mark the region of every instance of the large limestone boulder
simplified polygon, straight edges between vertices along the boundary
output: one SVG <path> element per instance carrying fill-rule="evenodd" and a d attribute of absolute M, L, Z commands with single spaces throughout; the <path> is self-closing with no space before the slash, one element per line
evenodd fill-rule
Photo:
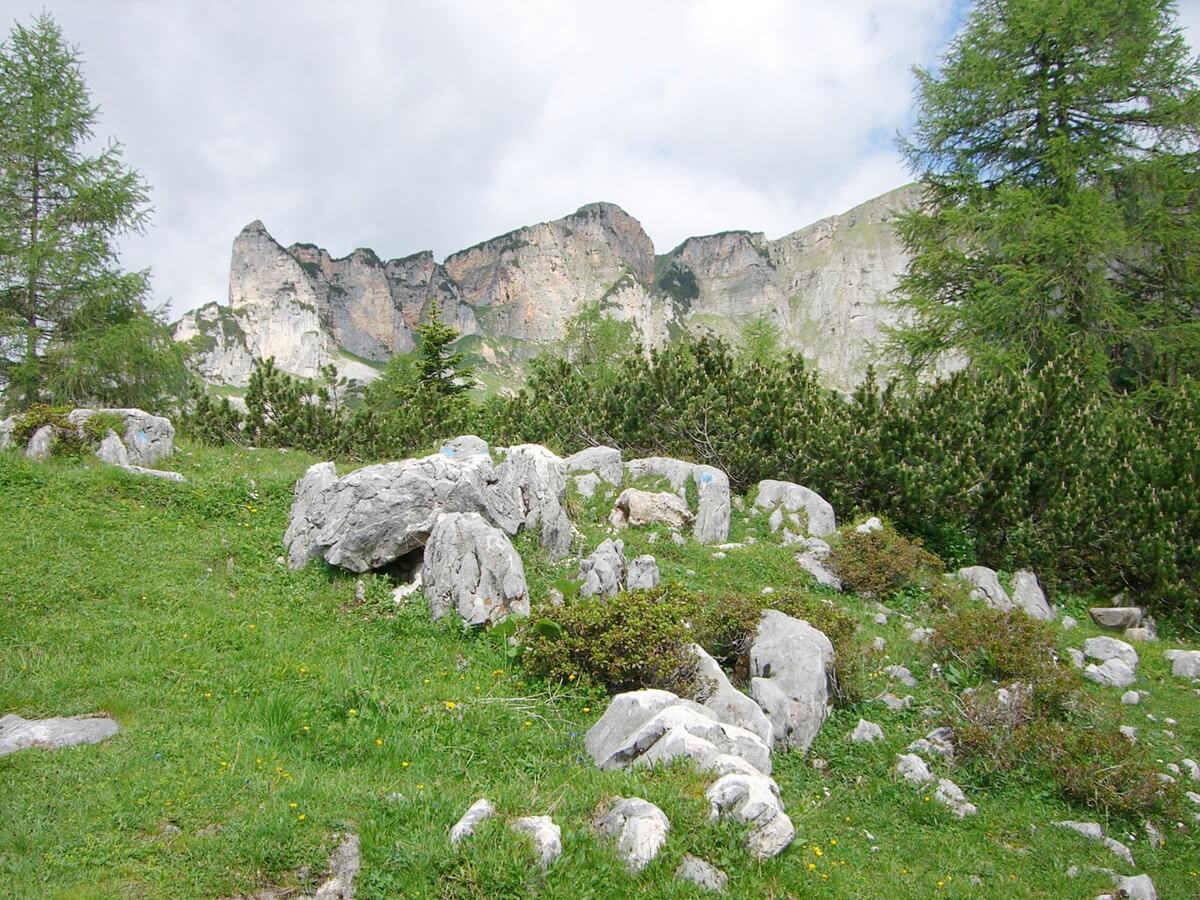
<path fill-rule="evenodd" d="M 695 515 L 693 536 L 702 543 L 722 543 L 728 538 L 731 500 L 728 477 L 724 472 L 711 466 L 695 464 L 667 457 L 650 457 L 632 460 L 625 465 L 632 480 L 644 476 L 662 477 L 667 480 L 676 496 L 686 504 L 689 484 L 695 487 L 698 499 Z"/>
<path fill-rule="evenodd" d="M 628 562 L 626 574 L 626 585 L 629 590 L 641 590 L 652 589 L 658 586 L 660 582 L 660 573 L 656 558 L 652 555 L 644 554 Z"/>
<path fill-rule="evenodd" d="M 169 419 L 151 414 L 137 408 L 104 408 L 100 409 L 76 409 L 67 415 L 67 421 L 79 429 L 92 415 L 101 414 L 121 417 L 125 425 L 120 437 L 127 451 L 129 463 L 136 466 L 151 467 L 173 454 L 175 430 Z"/>
<path fill-rule="evenodd" d="M 97 716 L 59 717 L 40 720 L 28 720 L 14 714 L 0 716 L 0 757 L 26 749 L 37 749 L 52 750 L 83 744 L 96 744 L 118 733 L 119 725 L 111 718 Z"/>
<path fill-rule="evenodd" d="M 623 482 L 624 470 L 621 452 L 615 448 L 604 446 L 596 446 L 578 452 L 564 459 L 565 470 L 569 473 L 594 473 L 615 487 L 620 487 Z"/>
<path fill-rule="evenodd" d="M 510 615 L 528 615 L 530 610 L 528 591 L 522 562 L 505 532 L 487 523 L 478 513 L 445 513 L 439 516 L 426 545 L 422 572 L 425 593 L 430 603 L 432 617 L 437 621 L 453 608 L 467 625 L 495 625 Z"/>
<path fill-rule="evenodd" d="M 690 649 L 697 662 L 697 673 L 703 686 L 696 699 L 715 714 L 720 721 L 743 728 L 757 735 L 768 747 L 773 746 L 773 725 L 755 701 L 734 687 L 717 661 L 698 644 L 691 644 Z"/>
<path fill-rule="evenodd" d="M 579 596 L 586 597 L 596 596 L 605 599 L 615 596 L 624 588 L 626 580 L 626 564 L 623 541 L 604 540 L 588 558 L 581 560 L 578 577 L 582 582 Z"/>
<path fill-rule="evenodd" d="M 1143 618 L 1143 613 L 1140 607 L 1094 607 L 1089 609 L 1089 614 L 1095 624 L 1101 627 L 1121 630 L 1140 626 Z"/>
<path fill-rule="evenodd" d="M 1015 607 L 1021 609 L 1032 618 L 1044 621 L 1054 621 L 1055 615 L 1053 608 L 1047 600 L 1045 593 L 1036 576 L 1032 571 L 1022 569 L 1017 571 L 1013 577 L 1010 598 Z"/>
<path fill-rule="evenodd" d="M 50 459 L 56 438 L 55 428 L 51 425 L 44 425 L 37 429 L 30 438 L 25 449 L 25 455 L 28 459 L 43 461 Z"/>
<path fill-rule="evenodd" d="M 1200 678 L 1200 651 L 1192 650 L 1169 650 L 1164 652 L 1164 658 L 1172 664 L 1172 674 L 1177 677 L 1192 678 Z"/>
<path fill-rule="evenodd" d="M 293 569 L 314 558 L 358 573 L 381 568 L 424 546 L 440 514 L 451 512 L 475 512 L 507 534 L 515 534 L 528 518 L 528 509 L 513 492 L 516 481 L 513 468 L 503 476 L 486 455 L 448 457 L 439 453 L 424 458 L 367 466 L 340 478 L 330 478 L 332 468 L 311 468 L 297 486 L 285 541 Z"/>
<path fill-rule="evenodd" d="M 1139 662 L 1139 656 L 1135 648 L 1123 641 L 1110 637 L 1102 636 L 1087 639 L 1084 644 L 1083 650 L 1085 657 L 1102 662 L 1117 658 L 1132 669 L 1136 669 Z"/>
<path fill-rule="evenodd" d="M 774 743 L 777 748 L 794 748 L 806 752 L 829 713 L 830 702 L 829 683 L 834 651 L 828 637 L 808 623 L 774 610 L 764 610 L 750 652 L 751 695 L 772 722 Z"/>
<path fill-rule="evenodd" d="M 688 508 L 686 502 L 674 494 L 663 492 L 649 492 L 630 488 L 624 490 L 619 496 L 610 517 L 610 523 L 617 527 L 663 524 L 674 530 L 681 530 L 691 523 L 694 517 Z"/>
<path fill-rule="evenodd" d="M 804 486 L 790 482 L 771 480 L 763 480 L 758 483 L 755 498 L 755 507 L 769 513 L 771 530 L 776 531 L 787 523 L 810 536 L 821 538 L 836 532 L 836 520 L 832 506 L 816 492 Z"/>
<path fill-rule="evenodd" d="M 498 468 L 502 491 L 510 493 L 515 500 L 525 528 L 541 527 L 542 545 L 550 559 L 559 559 L 571 548 L 572 526 L 563 506 L 566 483 L 566 469 L 562 459 L 541 445 L 525 444 L 508 448 L 505 460 Z"/>
<path fill-rule="evenodd" d="M 962 567 L 957 573 L 958 577 L 972 586 L 968 597 L 974 600 L 982 600 L 989 608 L 1000 611 L 1009 611 L 1013 609 L 1014 605 L 1007 592 L 1000 583 L 997 573 L 993 570 L 984 566 L 978 566 Z"/>

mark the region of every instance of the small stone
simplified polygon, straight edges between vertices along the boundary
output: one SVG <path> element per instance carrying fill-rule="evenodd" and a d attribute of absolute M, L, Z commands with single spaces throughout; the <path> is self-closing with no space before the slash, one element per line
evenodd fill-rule
<path fill-rule="evenodd" d="M 1083 669 L 1085 665 L 1085 658 L 1083 652 L 1076 648 L 1068 648 L 1066 652 L 1074 668 L 1079 669 Z"/>
<path fill-rule="evenodd" d="M 912 629 L 909 633 L 909 638 L 913 643 L 922 644 L 927 642 L 934 632 L 932 628 L 924 628 L 918 627 Z"/>
<path fill-rule="evenodd" d="M 861 534 L 869 534 L 876 531 L 882 531 L 884 526 L 878 517 L 871 517 L 854 528 L 855 532 Z"/>
<path fill-rule="evenodd" d="M 531 839 L 543 870 L 547 869 L 558 859 L 562 852 L 561 831 L 549 816 L 529 816 L 514 820 L 509 827 L 517 833 L 528 835 Z"/>
<path fill-rule="evenodd" d="M 675 877 L 692 883 L 705 890 L 719 892 L 724 890 L 728 882 L 728 876 L 722 871 L 714 867 L 705 861 L 694 856 L 684 855 L 675 873 Z"/>
<path fill-rule="evenodd" d="M 860 719 L 857 725 L 850 735 L 850 740 L 855 743 L 872 743 L 884 739 L 884 734 L 882 729 L 879 725 Z"/>
<path fill-rule="evenodd" d="M 877 652 L 882 652 L 886 649 L 887 643 L 886 639 L 879 636 L 877 636 L 872 639 L 870 647 Z"/>
<path fill-rule="evenodd" d="M 924 760 L 914 754 L 902 754 L 897 756 L 895 771 L 908 782 L 915 784 L 923 784 L 933 781 L 933 776 Z"/>
<path fill-rule="evenodd" d="M 876 613 L 873 617 L 873 622 L 878 625 L 882 626 L 886 626 L 888 623 L 888 618 L 886 614 L 882 613 Z"/>
<path fill-rule="evenodd" d="M 666 840 L 670 827 L 667 817 L 657 806 L 639 798 L 616 798 L 609 808 L 597 817 L 594 827 L 598 833 L 616 840 L 618 854 L 624 861 L 628 870 L 633 873 L 639 872 L 655 859 Z"/>
<path fill-rule="evenodd" d="M 1138 730 L 1136 727 L 1123 725 L 1117 730 L 1132 743 L 1137 743 L 1138 739 Z"/>
<path fill-rule="evenodd" d="M 1131 690 L 1124 693 L 1121 698 L 1121 703 L 1125 705 L 1137 705 L 1140 701 L 1140 694 L 1136 691 Z"/>
<path fill-rule="evenodd" d="M 977 813 L 977 807 L 968 801 L 959 787 L 953 781 L 943 778 L 938 780 L 938 786 L 934 795 L 934 799 L 948 807 L 955 816 L 961 819 Z"/>
<path fill-rule="evenodd" d="M 1068 615 L 1062 618 L 1061 623 L 1061 627 L 1065 630 L 1070 630 L 1076 628 L 1078 624 L 1077 620 Z"/>
<path fill-rule="evenodd" d="M 475 827 L 495 815 L 496 811 L 495 807 L 487 798 L 482 798 L 473 803 L 450 831 L 450 842 L 453 847 L 457 847 L 462 840 L 473 835 Z"/>
<path fill-rule="evenodd" d="M 0 716 L 0 757 L 25 749 L 55 750 L 82 744 L 96 744 L 117 734 L 120 729 L 118 723 L 111 718 L 90 716 L 49 718 L 41 720 L 27 720 L 14 714 Z"/>
<path fill-rule="evenodd" d="M 165 823 L 160 829 L 160 835 L 166 839 L 171 840 L 182 834 L 182 829 L 172 823 Z"/>
<path fill-rule="evenodd" d="M 916 687 L 916 681 L 909 669 L 901 665 L 889 665 L 882 671 L 890 677 L 898 681 L 906 687 Z"/>
<path fill-rule="evenodd" d="M 1194 759 L 1186 758 L 1181 761 L 1182 767 L 1187 771 L 1191 780 L 1200 782 L 1200 765 Z"/>
<path fill-rule="evenodd" d="M 878 698 L 890 711 L 902 711 L 911 707 L 916 700 L 910 695 L 900 698 L 890 693 L 885 693 Z"/>

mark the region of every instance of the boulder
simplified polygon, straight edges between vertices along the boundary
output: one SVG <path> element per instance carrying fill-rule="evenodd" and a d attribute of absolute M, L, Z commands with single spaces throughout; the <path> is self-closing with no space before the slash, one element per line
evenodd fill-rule
<path fill-rule="evenodd" d="M 8 449 L 13 442 L 12 435 L 16 428 L 18 420 L 16 416 L 10 416 L 0 421 L 0 450 Z"/>
<path fill-rule="evenodd" d="M 660 582 L 660 574 L 656 559 L 653 555 L 646 554 L 637 557 L 628 563 L 626 571 L 626 586 L 628 590 L 635 590 L 652 589 L 658 586 Z"/>
<path fill-rule="evenodd" d="M 1156 890 L 1148 874 L 1127 877 L 1118 875 L 1113 875 L 1113 880 L 1121 898 L 1128 900 L 1158 900 Z"/>
<path fill-rule="evenodd" d="M 778 787 L 773 780 L 765 776 L 731 774 L 723 776 L 711 785 L 705 795 L 710 805 L 710 819 L 714 821 L 726 815 L 751 827 L 745 846 L 756 859 L 772 858 L 782 852 L 794 839 L 795 829 L 783 809 Z"/>
<path fill-rule="evenodd" d="M 509 827 L 515 832 L 526 835 L 530 838 L 538 855 L 541 868 L 546 871 L 558 858 L 562 853 L 561 830 L 549 816 L 529 816 L 514 820 Z"/>
<path fill-rule="evenodd" d="M 1044 621 L 1054 621 L 1055 615 L 1035 574 L 1027 570 L 1018 570 L 1014 575 L 1012 581 L 1012 590 L 1010 596 L 1013 605 L 1021 609 L 1032 618 Z"/>
<path fill-rule="evenodd" d="M 524 444 L 507 448 L 505 460 L 497 469 L 503 491 L 515 498 L 523 527 L 531 529 L 541 526 L 541 543 L 550 559 L 555 560 L 564 556 L 570 548 L 573 530 L 563 505 L 565 499 L 566 471 L 563 460 L 544 447 L 533 444 Z"/>
<path fill-rule="evenodd" d="M 698 542 L 708 544 L 724 542 L 728 537 L 730 525 L 730 490 L 728 478 L 725 472 L 707 465 L 695 466 L 692 472 L 692 478 L 698 490 L 698 501 L 693 536 Z"/>
<path fill-rule="evenodd" d="M 1083 650 L 1085 657 L 1103 662 L 1113 659 L 1118 659 L 1132 669 L 1136 669 L 1139 659 L 1137 652 L 1129 643 L 1113 638 L 1104 636 L 1087 639 L 1084 644 Z"/>
<path fill-rule="evenodd" d="M 628 475 L 631 480 L 647 477 L 658 477 L 666 479 L 674 493 L 682 499 L 686 499 L 686 488 L 696 466 L 692 463 L 668 457 L 648 457 L 630 460 L 625 466 Z"/>
<path fill-rule="evenodd" d="M 591 499 L 596 493 L 602 482 L 600 476 L 592 472 L 576 475 L 575 474 L 574 479 L 575 488 L 579 495 L 585 499 Z"/>
<path fill-rule="evenodd" d="M 450 842 L 453 847 L 457 847 L 462 841 L 474 834 L 475 827 L 495 815 L 496 811 L 495 806 L 485 798 L 481 798 L 471 805 L 450 831 Z"/>
<path fill-rule="evenodd" d="M 620 450 L 605 446 L 596 446 L 578 452 L 564 459 L 565 470 L 569 473 L 594 473 L 600 478 L 618 488 L 623 482 L 624 469 Z"/>
<path fill-rule="evenodd" d="M 514 494 L 514 468 L 510 467 L 505 480 L 487 456 L 478 455 L 449 457 L 435 453 L 427 457 L 368 466 L 329 481 L 329 469 L 309 472 L 297 487 L 285 542 L 289 549 L 289 564 L 295 569 L 314 557 L 357 573 L 382 568 L 424 546 L 440 514 L 474 512 L 511 536 L 526 522 L 526 508 Z"/>
<path fill-rule="evenodd" d="M 123 468 L 130 466 L 127 449 L 115 431 L 109 428 L 95 455 L 103 462 Z"/>
<path fill-rule="evenodd" d="M 691 855 L 684 855 L 675 873 L 675 878 L 692 883 L 701 889 L 716 892 L 721 892 L 726 888 L 728 881 L 728 876 L 722 871 L 703 860 Z"/>
<path fill-rule="evenodd" d="M 28 442 L 25 451 L 25 456 L 30 459 L 42 461 L 49 459 L 52 454 L 52 449 L 56 439 L 55 428 L 51 425 L 44 425 L 35 431 Z"/>
<path fill-rule="evenodd" d="M 1142 610 L 1137 607 L 1094 607 L 1089 609 L 1089 615 L 1097 626 L 1118 630 L 1140 626 L 1142 619 Z"/>
<path fill-rule="evenodd" d="M 878 517 L 871 517 L 854 528 L 855 532 L 861 534 L 869 534 L 874 532 L 883 530 L 883 525 L 881 521 Z"/>
<path fill-rule="evenodd" d="M 621 798 L 617 797 L 595 820 L 594 828 L 600 834 L 616 841 L 617 852 L 631 873 L 639 872 L 655 859 L 666 840 L 670 827 L 667 817 L 657 806 L 639 798 Z"/>
<path fill-rule="evenodd" d="M 699 644 L 691 644 L 690 649 L 697 662 L 697 672 L 705 686 L 697 700 L 714 713 L 719 721 L 743 728 L 755 734 L 770 748 L 773 744 L 773 726 L 756 702 L 733 686 L 719 664 Z"/>
<path fill-rule="evenodd" d="M 598 766 L 611 755 L 638 728 L 664 709 L 680 704 L 694 709 L 715 720 L 715 714 L 699 704 L 683 699 L 669 691 L 654 689 L 643 689 L 619 694 L 613 697 L 604 713 L 585 735 L 585 749 Z"/>
<path fill-rule="evenodd" d="M 1120 659 L 1114 658 L 1106 661 L 1100 665 L 1090 664 L 1086 666 L 1083 673 L 1084 677 L 1100 685 L 1123 688 L 1132 685 L 1136 680 L 1136 674 L 1134 669 Z"/>
<path fill-rule="evenodd" d="M 959 578 L 969 583 L 972 587 L 969 597 L 975 600 L 983 600 L 988 607 L 995 610 L 1008 611 L 1013 609 L 1014 605 L 1008 594 L 1001 585 L 996 572 L 984 566 L 971 566 L 962 568 L 957 573 Z"/>
<path fill-rule="evenodd" d="M 1200 651 L 1192 650 L 1188 651 L 1182 650 L 1169 650 L 1164 653 L 1164 658 L 1172 664 L 1172 674 L 1177 677 L 1200 678 Z"/>
<path fill-rule="evenodd" d="M 755 507 L 761 510 L 771 510 L 771 530 L 776 531 L 787 520 L 799 528 L 803 528 L 809 536 L 824 537 L 836 532 L 836 520 L 832 506 L 817 493 L 801 485 L 785 481 L 763 480 L 758 483 L 755 498 Z"/>
<path fill-rule="evenodd" d="M 83 744 L 97 744 L 119 732 L 119 725 L 112 718 L 95 716 L 59 717 L 40 720 L 28 720 L 14 714 L 0 716 L 0 757 L 25 749 L 37 749 L 52 750 Z"/>
<path fill-rule="evenodd" d="M 693 517 L 685 501 L 674 494 L 665 492 L 654 493 L 630 488 L 622 491 L 617 500 L 609 520 L 616 527 L 664 524 L 673 529 L 681 529 L 693 522 Z"/>
<path fill-rule="evenodd" d="M 505 532 L 489 524 L 479 513 L 444 513 L 439 516 L 426 545 L 422 572 L 425 593 L 429 601 L 432 616 L 436 621 L 454 608 L 467 626 L 493 625 L 512 615 L 527 616 L 530 610 L 529 596 L 522 561 Z"/>
<path fill-rule="evenodd" d="M 311 465 L 294 488 L 288 528 L 283 539 L 283 546 L 288 549 L 288 564 L 291 569 L 300 569 L 317 555 L 316 538 L 321 526 L 324 500 L 321 495 L 338 480 L 334 463 L 326 462 Z"/>
<path fill-rule="evenodd" d="M 833 657 L 833 646 L 824 634 L 807 623 L 774 610 L 765 610 L 762 614 L 750 652 L 751 695 L 766 713 L 772 724 L 775 747 L 794 748 L 806 753 L 830 710 L 829 680 Z"/>
<path fill-rule="evenodd" d="M 597 596 L 604 599 L 616 596 L 624 587 L 626 580 L 626 562 L 624 554 L 624 544 L 621 540 L 614 541 L 610 539 L 601 543 L 591 555 L 581 561 L 578 576 L 583 583 L 580 589 L 580 596 L 585 597 Z"/>
<path fill-rule="evenodd" d="M 169 419 L 151 414 L 137 408 L 103 408 L 99 409 L 74 409 L 67 417 L 68 422 L 79 429 L 91 417 L 97 414 L 122 417 L 124 429 L 120 437 L 127 450 L 129 462 L 136 466 L 152 467 L 173 454 L 175 430 Z"/>

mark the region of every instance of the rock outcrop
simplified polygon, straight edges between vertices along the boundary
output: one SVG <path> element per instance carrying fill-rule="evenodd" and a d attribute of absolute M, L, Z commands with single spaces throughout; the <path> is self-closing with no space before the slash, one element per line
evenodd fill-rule
<path fill-rule="evenodd" d="M 494 625 L 511 615 L 527 616 L 530 611 L 529 595 L 522 561 L 504 531 L 489 524 L 477 513 L 445 513 L 439 516 L 426 544 L 422 574 L 425 593 L 429 601 L 432 619 L 437 620 L 454 609 L 465 624 L 472 626 Z"/>
<path fill-rule="evenodd" d="M 764 610 L 750 652 L 751 695 L 763 709 L 772 723 L 774 744 L 779 749 L 794 748 L 806 753 L 830 711 L 829 681 L 834 651 L 827 636 L 807 623 L 774 610 Z"/>
<path fill-rule="evenodd" d="M 337 259 L 313 244 L 279 245 L 259 220 L 247 225 L 233 242 L 227 304 L 211 303 L 186 314 L 174 327 L 174 338 L 186 344 L 193 369 L 210 382 L 244 387 L 255 362 L 272 356 L 282 370 L 307 378 L 331 363 L 345 375 L 365 382 L 376 375 L 375 364 L 414 347 L 414 329 L 428 318 L 436 301 L 442 319 L 464 335 L 462 344 L 484 368 L 513 375 L 541 348 L 563 337 L 566 320 L 596 302 L 607 316 L 635 324 L 644 346 L 660 344 L 677 330 L 736 338 L 747 319 L 763 316 L 779 327 L 784 343 L 812 361 L 828 386 L 848 391 L 879 358 L 877 342 L 899 314 L 884 302 L 908 260 L 892 225 L 896 214 L 919 203 L 919 188 L 910 185 L 773 241 L 747 231 L 691 238 L 661 257 L 638 221 L 612 203 L 592 203 L 561 219 L 524 227 L 451 255 L 439 264 L 428 251 L 385 261 L 366 248 Z"/>

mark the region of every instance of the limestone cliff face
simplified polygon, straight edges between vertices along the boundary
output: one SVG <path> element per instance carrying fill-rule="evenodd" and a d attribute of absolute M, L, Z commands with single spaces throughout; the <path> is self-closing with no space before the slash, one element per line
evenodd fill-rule
<path fill-rule="evenodd" d="M 187 314 L 175 327 L 176 339 L 189 342 L 193 367 L 210 382 L 244 386 L 255 361 L 272 355 L 283 369 L 308 378 L 330 362 L 349 376 L 368 381 L 383 360 L 414 347 L 414 329 L 428 318 L 436 301 L 442 320 L 456 328 L 482 368 L 519 374 L 521 362 L 562 337 L 567 320 L 596 301 L 612 317 L 635 323 L 648 347 L 680 331 L 713 332 L 735 340 L 748 318 L 765 315 L 778 325 L 786 343 L 814 362 L 828 386 L 848 391 L 877 357 L 876 346 L 897 313 L 883 303 L 908 262 L 892 226 L 896 212 L 918 202 L 918 189 L 911 185 L 773 241 L 758 233 L 732 232 L 690 239 L 660 258 L 638 221 L 613 204 L 590 204 L 561 219 L 522 228 L 451 255 L 441 265 L 427 252 L 385 262 L 364 248 L 338 260 L 311 243 L 282 247 L 256 221 L 234 240 L 228 306 L 210 304 Z"/>

